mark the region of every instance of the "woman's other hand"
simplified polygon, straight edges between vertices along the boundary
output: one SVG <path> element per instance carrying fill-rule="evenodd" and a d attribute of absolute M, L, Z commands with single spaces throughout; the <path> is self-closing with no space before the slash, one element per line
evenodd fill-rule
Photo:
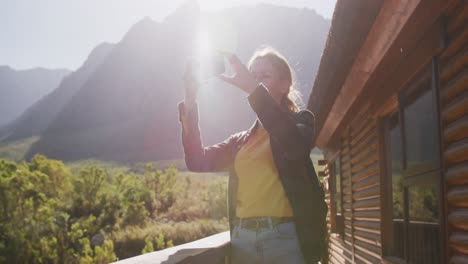
<path fill-rule="evenodd" d="M 223 74 L 219 76 L 220 79 L 237 87 L 249 94 L 252 93 L 259 84 L 252 75 L 247 68 L 239 59 L 236 55 L 232 54 L 228 54 L 228 59 L 234 71 L 234 76 L 227 76 Z"/>
<path fill-rule="evenodd" d="M 184 84 L 185 96 L 184 103 L 186 111 L 188 112 L 192 109 L 195 104 L 197 99 L 197 95 L 199 87 L 199 81 L 193 73 L 192 64 L 193 63 L 187 63 L 186 69 L 184 75 Z"/>

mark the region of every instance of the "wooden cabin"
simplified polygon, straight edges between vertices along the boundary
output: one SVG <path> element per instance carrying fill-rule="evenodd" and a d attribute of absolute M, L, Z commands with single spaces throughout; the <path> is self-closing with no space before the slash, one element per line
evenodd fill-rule
<path fill-rule="evenodd" d="M 337 0 L 330 32 L 307 107 L 316 114 L 317 131 L 314 144 L 324 151 L 324 169 L 320 174 L 326 178 L 327 200 L 329 207 L 329 263 L 468 263 L 468 6 L 468 0 L 417 0 L 393 1 L 362 0 L 358 1 Z"/>

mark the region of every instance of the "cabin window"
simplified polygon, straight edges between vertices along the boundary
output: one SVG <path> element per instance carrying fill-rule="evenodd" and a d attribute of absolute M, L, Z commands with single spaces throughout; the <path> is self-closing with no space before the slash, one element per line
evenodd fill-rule
<path fill-rule="evenodd" d="M 404 197 L 403 193 L 404 189 L 403 185 L 402 166 L 402 151 L 401 130 L 398 118 L 398 116 L 393 116 L 388 122 L 387 140 L 388 144 L 387 147 L 388 165 L 389 186 L 391 187 L 390 192 L 388 192 L 389 207 L 391 212 L 387 217 L 391 220 L 389 237 L 388 254 L 400 258 L 404 258 L 404 243 L 402 243 L 404 239 Z"/>
<path fill-rule="evenodd" d="M 342 183 L 341 164 L 339 156 L 332 164 L 333 179 L 332 183 L 333 203 L 332 211 L 334 218 L 334 223 L 332 227 L 332 232 L 339 234 L 342 238 L 344 235 L 344 217 L 343 213 L 342 192 Z"/>
<path fill-rule="evenodd" d="M 335 176 L 335 200 L 336 210 L 337 214 L 342 214 L 342 201 L 341 180 L 340 161 L 336 159 L 334 168 Z"/>
<path fill-rule="evenodd" d="M 412 176 L 438 168 L 438 152 L 435 137 L 436 139 L 437 124 L 435 121 L 435 112 L 433 108 L 433 92 L 429 89 L 424 89 L 424 90 L 408 98 L 403 99 L 403 102 L 408 100 L 403 106 L 403 112 L 405 143 L 405 152 L 406 156 L 405 163 L 405 168 L 407 176 Z"/>
<path fill-rule="evenodd" d="M 392 221 L 383 225 L 390 229 L 386 233 L 384 249 L 386 255 L 404 260 L 408 263 L 440 263 L 440 210 L 440 183 L 441 172 L 439 148 L 438 121 L 436 107 L 434 79 L 431 74 L 431 69 L 427 68 L 407 87 L 403 91 L 399 97 L 399 111 L 385 120 L 385 135 L 387 174 L 386 182 L 388 191 L 385 195 L 387 211 L 383 221 Z"/>

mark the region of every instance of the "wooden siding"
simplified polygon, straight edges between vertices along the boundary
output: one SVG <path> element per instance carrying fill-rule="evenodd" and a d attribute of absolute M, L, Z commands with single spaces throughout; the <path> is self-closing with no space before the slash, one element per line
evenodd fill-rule
<path fill-rule="evenodd" d="M 468 66 L 468 5 L 466 1 L 458 1 L 447 10 L 446 19 L 446 34 L 447 47 L 440 56 L 440 97 L 441 119 L 443 146 L 444 171 L 447 189 L 447 210 L 449 258 L 450 263 L 468 263 Z"/>
<path fill-rule="evenodd" d="M 344 222 L 344 237 L 334 234 L 330 235 L 329 247 L 330 263 L 373 263 L 380 262 L 382 253 L 381 243 L 380 222 L 380 190 L 379 159 L 377 129 L 376 120 L 366 116 L 362 116 L 353 122 L 341 138 L 341 151 L 339 157 L 341 161 L 341 168 Z M 326 200 L 330 203 L 330 198 Z M 330 194 L 326 196 L 329 198 Z"/>
<path fill-rule="evenodd" d="M 381 206 L 385 206 L 381 199 L 382 189 L 380 172 L 384 171 L 385 161 L 381 160 L 383 146 L 379 146 L 379 142 L 383 142 L 377 119 L 397 110 L 397 94 L 406 87 L 404 83 L 436 55 L 439 82 L 438 89 L 441 142 L 442 146 L 440 154 L 442 159 L 443 173 L 441 180 L 441 208 L 444 218 L 440 223 L 441 231 L 445 237 L 440 238 L 447 248 L 441 250 L 443 263 L 468 263 L 468 66 L 468 0 L 453 0 L 448 2 L 437 22 L 427 30 L 426 34 L 407 57 L 401 61 L 402 70 L 394 73 L 409 72 L 392 83 L 395 88 L 389 92 L 386 85 L 377 90 L 376 97 L 368 96 L 364 100 L 377 99 L 379 106 L 389 105 L 382 111 L 377 111 L 378 107 L 366 101 L 353 109 L 353 113 L 360 111 L 355 117 L 345 121 L 325 148 L 335 152 L 325 156 L 331 166 L 337 150 L 341 165 L 341 170 L 344 224 L 344 236 L 332 233 L 334 203 L 332 193 L 327 193 L 327 201 L 330 205 L 331 213 L 329 217 L 330 221 L 329 258 L 330 263 L 399 263 L 398 260 L 388 257 L 383 259 L 382 237 Z M 327 178 L 332 179 L 331 171 L 326 170 Z"/>

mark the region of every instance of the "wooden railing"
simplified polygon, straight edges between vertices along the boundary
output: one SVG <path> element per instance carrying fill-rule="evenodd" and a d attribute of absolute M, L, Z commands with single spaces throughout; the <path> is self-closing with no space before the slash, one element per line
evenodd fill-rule
<path fill-rule="evenodd" d="M 417 264 L 417 263 L 426 264 L 436 263 L 440 263 L 440 249 L 439 230 L 439 226 L 437 223 L 417 222 L 410 222 L 409 225 L 409 262 Z"/>
<path fill-rule="evenodd" d="M 166 249 L 149 253 L 126 259 L 119 261 L 113 263 L 118 264 L 154 264 L 161 263 L 165 264 L 182 263 L 207 263 L 222 264 L 227 263 L 227 258 L 230 248 L 230 238 L 229 231 L 224 232 L 198 240 Z"/>
<path fill-rule="evenodd" d="M 439 224 L 435 223 L 410 221 L 408 228 L 408 258 L 410 263 L 418 263 L 425 264 L 440 263 L 440 245 Z M 404 222 L 401 220 L 394 220 L 394 240 L 395 238 L 394 256 L 404 257 L 404 243 L 405 239 L 404 234 Z"/>

